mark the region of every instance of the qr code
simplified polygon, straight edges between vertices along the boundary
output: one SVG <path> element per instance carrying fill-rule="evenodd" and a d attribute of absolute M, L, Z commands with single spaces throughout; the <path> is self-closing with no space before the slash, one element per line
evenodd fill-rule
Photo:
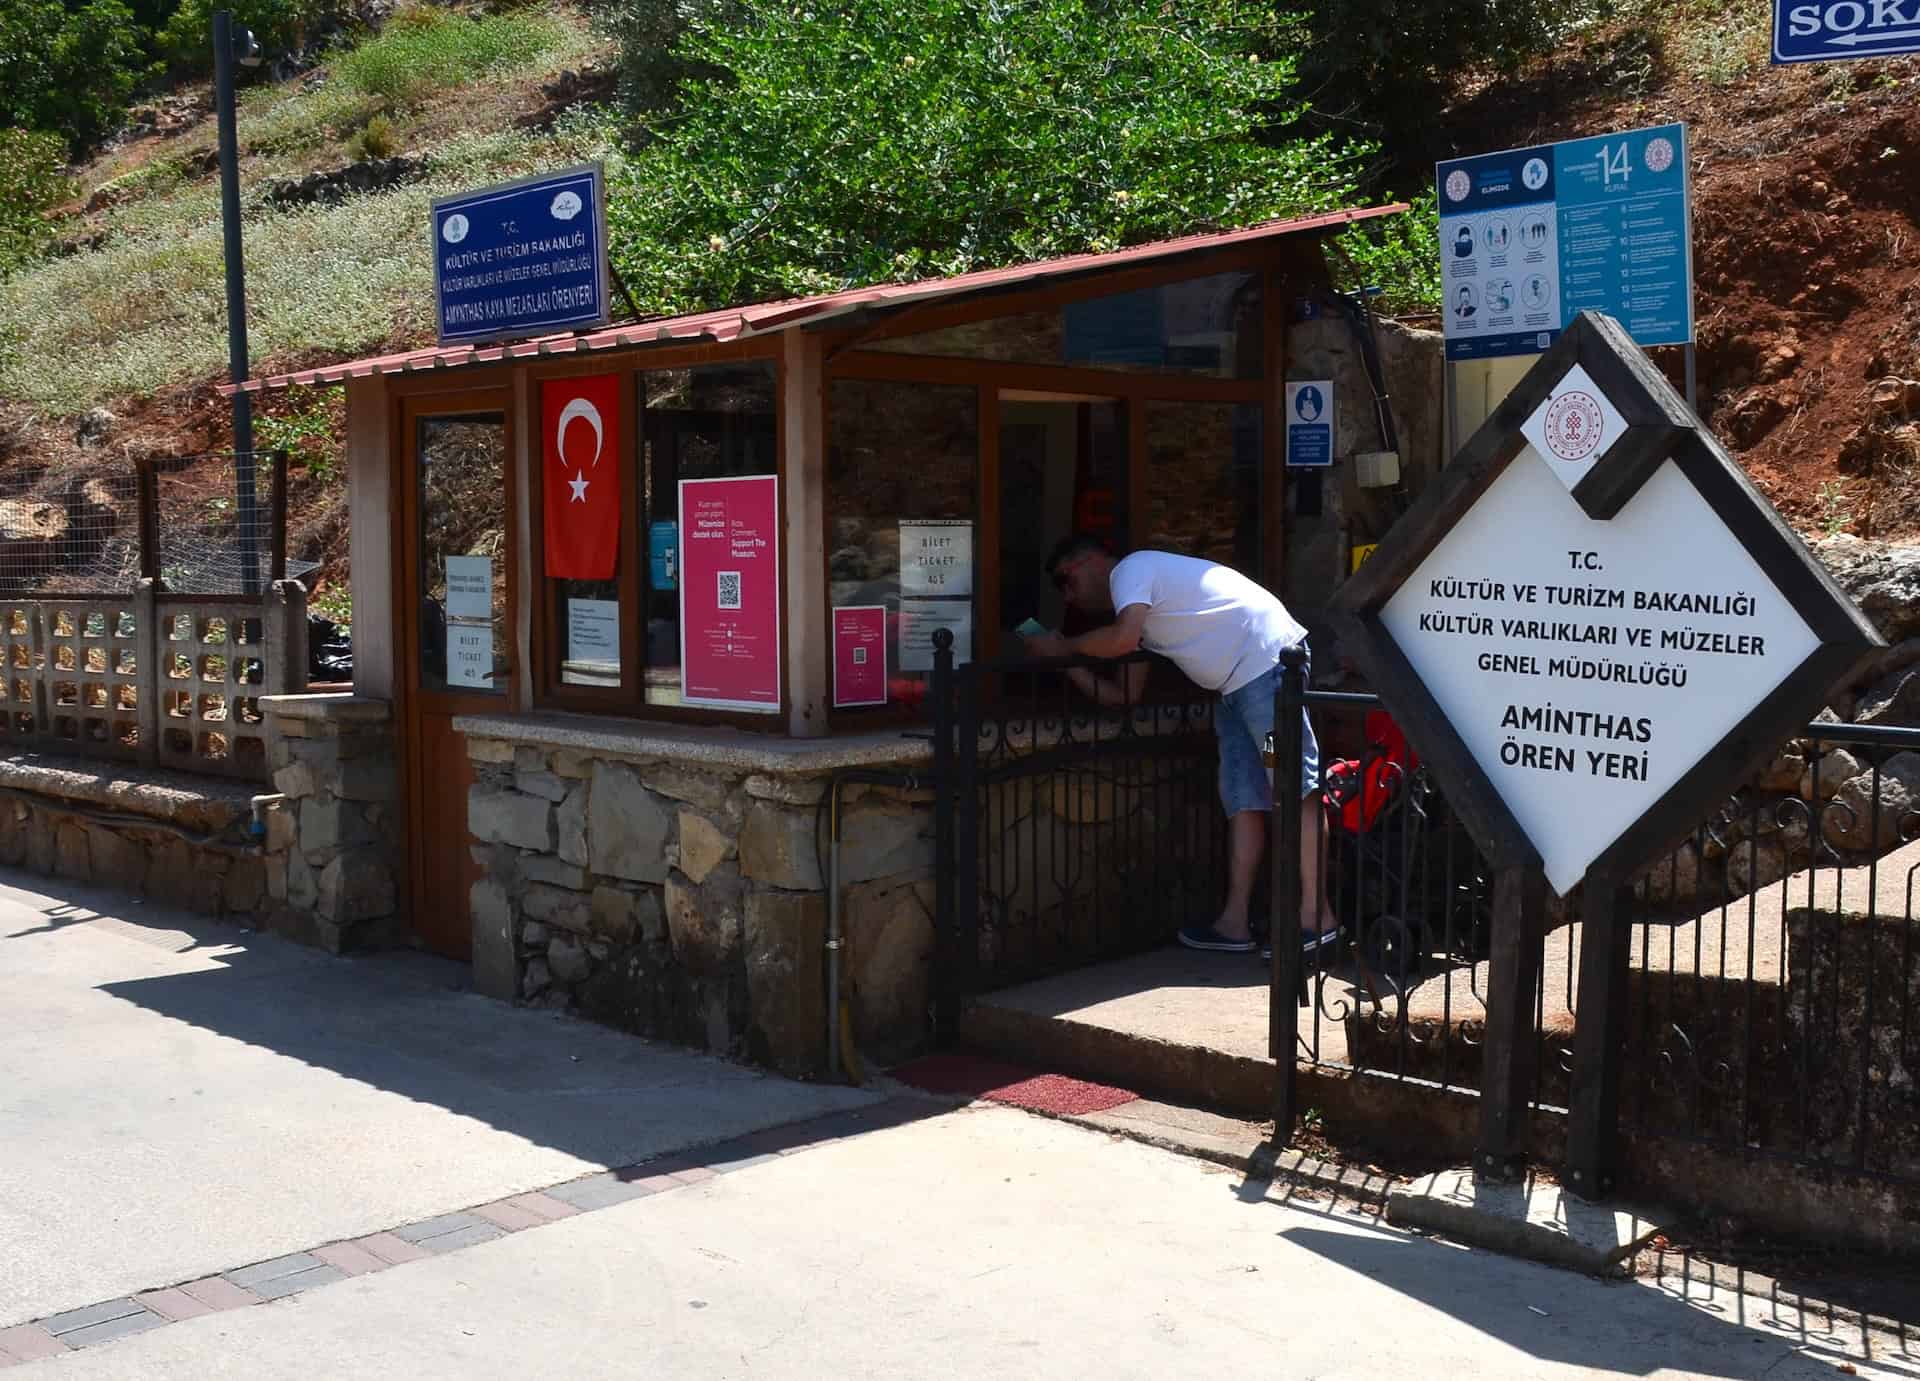
<path fill-rule="evenodd" d="M 857 647 L 852 650 L 852 664 L 856 666 L 865 666 L 868 661 L 868 649 L 864 647 Z"/>
<path fill-rule="evenodd" d="M 741 588 L 742 590 L 741 573 L 737 571 L 722 571 L 717 573 L 717 608 L 723 610 L 740 610 L 742 606 Z"/>

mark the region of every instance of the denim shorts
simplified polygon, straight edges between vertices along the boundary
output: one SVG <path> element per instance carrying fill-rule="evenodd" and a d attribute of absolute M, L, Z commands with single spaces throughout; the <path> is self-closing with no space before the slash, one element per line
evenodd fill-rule
<path fill-rule="evenodd" d="M 1219 746 L 1219 792 L 1226 814 L 1272 810 L 1273 796 L 1263 759 L 1265 738 L 1274 726 L 1274 710 L 1281 668 L 1278 664 L 1248 683 L 1218 700 L 1213 715 Z M 1302 709 L 1303 800 L 1319 786 L 1319 751 L 1309 715 Z M 1285 780 L 1285 765 L 1276 764 L 1276 780 Z"/>

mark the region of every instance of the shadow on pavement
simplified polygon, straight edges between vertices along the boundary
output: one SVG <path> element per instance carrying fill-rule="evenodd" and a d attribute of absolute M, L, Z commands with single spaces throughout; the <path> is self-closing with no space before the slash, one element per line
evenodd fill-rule
<path fill-rule="evenodd" d="M 62 883 L 59 900 L 27 889 L 48 883 L 15 875 L 0 914 L 0 969 L 7 968 L 7 946 L 86 926 L 154 947 L 167 955 L 136 966 L 174 969 L 127 978 L 124 969 L 93 976 L 84 957 L 68 959 L 73 986 L 107 994 L 148 1012 L 266 1050 L 352 1081 L 482 1122 L 525 1140 L 605 1165 L 627 1164 L 658 1153 L 873 1101 L 871 1092 L 803 1084 L 556 1014 L 522 1009 L 472 993 L 466 964 L 408 951 L 339 958 L 233 926 Z M 28 905 L 38 913 L 32 925 L 17 924 Z M 65 971 L 48 981 L 67 984 Z"/>
<path fill-rule="evenodd" d="M 1920 1354 L 1894 1340 L 1887 1351 L 1870 1339 L 1870 1356 L 1862 1358 L 1859 1333 L 1835 1331 L 1837 1322 L 1786 1302 L 1759 1299 L 1724 1290 L 1709 1297 L 1698 1288 L 1690 1299 L 1646 1286 L 1596 1280 L 1551 1268 L 1475 1252 L 1475 1270 L 1454 1269 L 1453 1258 L 1465 1249 L 1391 1232 L 1337 1232 L 1310 1227 L 1286 1229 L 1281 1237 L 1331 1263 L 1377 1281 L 1539 1361 L 1624 1376 L 1679 1374 L 1732 1378 L 1830 1377 L 1838 1364 L 1867 1367 L 1874 1376 L 1920 1378 Z"/>

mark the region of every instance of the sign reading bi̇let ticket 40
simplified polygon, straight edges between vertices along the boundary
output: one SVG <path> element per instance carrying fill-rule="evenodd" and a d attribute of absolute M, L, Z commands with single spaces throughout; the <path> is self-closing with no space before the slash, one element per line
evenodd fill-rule
<path fill-rule="evenodd" d="M 1615 321 L 1583 313 L 1343 591 L 1341 602 L 1359 653 L 1425 757 L 1491 856 L 1525 854 L 1563 894 L 1599 861 L 1630 869 L 1694 824 L 1761 757 L 1819 710 L 1830 687 L 1879 639 Z"/>

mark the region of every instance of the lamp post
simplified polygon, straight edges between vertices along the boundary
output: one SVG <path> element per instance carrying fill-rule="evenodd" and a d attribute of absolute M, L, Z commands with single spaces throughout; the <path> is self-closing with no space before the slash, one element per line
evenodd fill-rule
<path fill-rule="evenodd" d="M 248 380 L 249 362 L 237 161 L 234 71 L 236 63 L 256 67 L 261 61 L 260 47 L 249 30 L 233 24 L 231 12 L 219 9 L 212 15 L 212 25 L 231 381 L 237 386 Z M 232 394 L 237 514 L 240 530 L 241 579 L 244 594 L 257 594 L 261 589 L 256 527 L 257 515 L 251 397 L 238 389 Z"/>

